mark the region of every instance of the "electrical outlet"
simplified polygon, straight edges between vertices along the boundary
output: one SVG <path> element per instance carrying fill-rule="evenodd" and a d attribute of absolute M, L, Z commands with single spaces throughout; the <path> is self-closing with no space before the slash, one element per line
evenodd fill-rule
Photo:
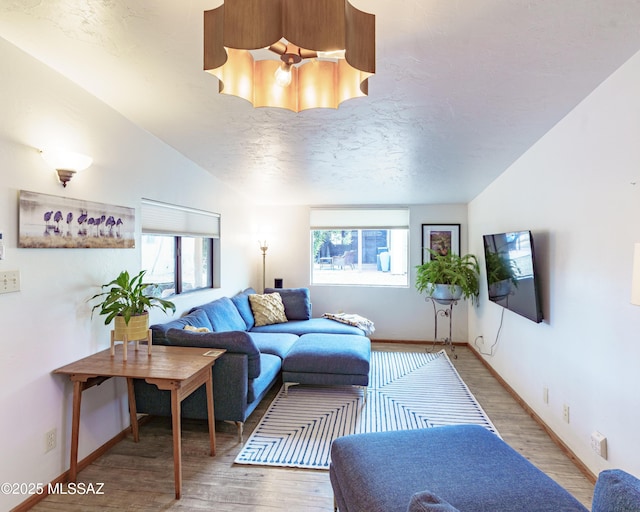
<path fill-rule="evenodd" d="M 549 402 L 549 390 L 547 386 L 543 387 L 543 402 L 546 404 L 550 403 Z"/>
<path fill-rule="evenodd" d="M 607 438 L 597 431 L 594 431 L 591 435 L 591 446 L 594 451 L 599 455 L 606 460 L 607 458 Z"/>
<path fill-rule="evenodd" d="M 56 447 L 57 432 L 57 428 L 54 428 L 49 431 L 45 433 L 45 453 L 46 453 L 52 450 Z"/>
<path fill-rule="evenodd" d="M 565 404 L 563 406 L 563 419 L 566 424 L 570 423 L 569 405 Z"/>

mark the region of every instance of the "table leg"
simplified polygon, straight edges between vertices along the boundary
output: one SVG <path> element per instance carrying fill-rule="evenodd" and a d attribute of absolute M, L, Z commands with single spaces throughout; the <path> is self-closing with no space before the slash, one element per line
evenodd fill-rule
<path fill-rule="evenodd" d="M 139 428 L 137 416 L 137 411 L 135 397 L 134 386 L 134 382 L 132 378 L 127 378 L 128 404 L 129 406 L 130 420 L 132 431 L 133 439 L 136 444 L 139 440 Z"/>
<path fill-rule="evenodd" d="M 208 420 L 210 443 L 210 455 L 214 456 L 216 452 L 215 425 L 214 405 L 213 392 L 213 382 L 211 369 L 207 369 L 209 374 L 206 383 L 206 392 L 207 402 L 208 416 Z"/>
<path fill-rule="evenodd" d="M 175 495 L 176 499 L 181 499 L 182 470 L 181 465 L 181 406 L 177 389 L 171 389 L 171 396 L 172 418 L 173 444 L 174 473 L 175 477 Z"/>
<path fill-rule="evenodd" d="M 83 383 L 80 381 L 73 381 L 73 399 L 72 422 L 71 445 L 70 459 L 69 480 L 71 482 L 76 482 L 77 474 L 78 450 L 78 442 L 80 417 L 81 397 L 83 389 Z"/>

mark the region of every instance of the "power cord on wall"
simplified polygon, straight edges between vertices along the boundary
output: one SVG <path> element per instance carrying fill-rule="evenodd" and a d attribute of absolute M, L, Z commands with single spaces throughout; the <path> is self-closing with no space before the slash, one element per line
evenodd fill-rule
<path fill-rule="evenodd" d="M 497 352 L 497 348 L 500 334 L 503 324 L 504 314 L 505 310 L 503 307 L 502 311 L 499 328 L 498 329 L 494 343 L 489 348 L 489 352 L 483 351 L 481 347 L 479 346 L 478 341 L 480 339 L 484 339 L 482 335 L 475 338 L 474 344 L 479 353 L 487 356 L 492 357 L 495 355 L 494 350 L 495 348 Z"/>

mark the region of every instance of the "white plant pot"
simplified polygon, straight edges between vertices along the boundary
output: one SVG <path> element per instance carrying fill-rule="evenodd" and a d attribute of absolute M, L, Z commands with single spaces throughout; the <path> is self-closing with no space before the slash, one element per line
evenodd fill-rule
<path fill-rule="evenodd" d="M 432 299 L 441 304 L 447 305 L 454 301 L 460 300 L 462 296 L 462 288 L 456 285 L 452 286 L 447 284 L 434 284 L 435 287 L 430 296 Z"/>
<path fill-rule="evenodd" d="M 489 285 L 488 292 L 490 298 L 495 300 L 503 298 L 507 296 L 511 293 L 513 285 L 512 281 L 510 279 L 506 279 L 501 281 L 496 282 Z"/>

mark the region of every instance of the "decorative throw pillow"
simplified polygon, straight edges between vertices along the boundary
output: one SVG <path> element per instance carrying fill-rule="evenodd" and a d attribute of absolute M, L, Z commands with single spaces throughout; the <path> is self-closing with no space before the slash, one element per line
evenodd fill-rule
<path fill-rule="evenodd" d="M 279 293 L 283 302 L 286 316 L 289 321 L 294 320 L 306 320 L 311 319 L 312 315 L 311 311 L 312 309 L 310 298 L 310 293 L 308 288 L 284 288 L 280 289 L 274 288 L 266 288 L 263 293 Z"/>
<path fill-rule="evenodd" d="M 279 293 L 272 293 L 268 294 L 252 294 L 248 296 L 255 321 L 255 326 L 260 326 L 288 322 L 287 318 L 285 314 L 284 305 L 281 297 Z"/>
<path fill-rule="evenodd" d="M 197 332 L 211 332 L 210 328 L 204 327 L 198 327 L 190 325 L 185 325 L 183 329 L 188 331 Z"/>

